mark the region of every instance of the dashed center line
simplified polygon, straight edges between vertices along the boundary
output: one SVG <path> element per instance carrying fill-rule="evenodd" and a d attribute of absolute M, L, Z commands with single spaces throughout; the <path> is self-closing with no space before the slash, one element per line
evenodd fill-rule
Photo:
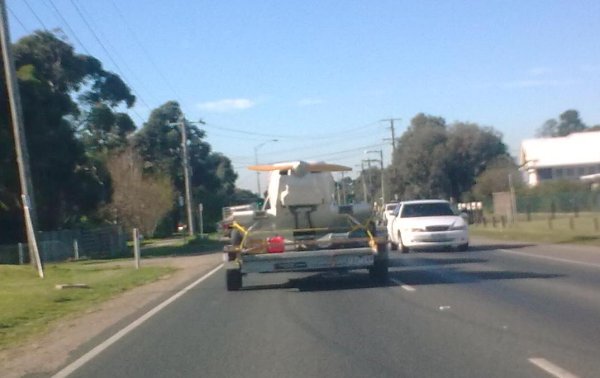
<path fill-rule="evenodd" d="M 409 285 L 407 285 L 400 281 L 396 279 L 391 279 L 391 281 L 398 285 L 404 290 L 409 292 L 413 292 L 417 290 L 413 287 Z"/>
<path fill-rule="evenodd" d="M 529 362 L 553 376 L 559 378 L 578 378 L 578 376 L 573 374 L 566 370 L 562 368 L 543 358 L 528 358 Z"/>

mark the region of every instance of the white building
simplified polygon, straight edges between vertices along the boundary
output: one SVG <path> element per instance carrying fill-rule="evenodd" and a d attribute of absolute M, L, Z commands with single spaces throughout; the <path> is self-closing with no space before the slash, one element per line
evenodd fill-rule
<path fill-rule="evenodd" d="M 521 144 L 519 158 L 522 169 L 525 173 L 525 181 L 530 186 L 534 186 L 541 182 L 549 180 L 579 180 L 584 176 L 600 174 L 600 131 L 574 133 L 565 137 L 543 138 L 524 140 Z"/>

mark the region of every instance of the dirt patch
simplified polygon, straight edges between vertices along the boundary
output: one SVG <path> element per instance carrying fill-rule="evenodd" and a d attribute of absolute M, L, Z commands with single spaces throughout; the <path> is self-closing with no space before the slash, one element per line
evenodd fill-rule
<path fill-rule="evenodd" d="M 193 256 L 144 259 L 142 265 L 150 265 L 171 266 L 179 269 L 173 273 L 162 277 L 158 281 L 128 291 L 110 300 L 92 307 L 82 314 L 59 320 L 52 325 L 47 332 L 17 347 L 0 351 L 0 376 L 5 378 L 20 377 L 27 375 L 47 376 L 54 372 L 67 363 L 71 354 L 79 347 L 116 324 L 124 318 L 135 315 L 150 304 L 160 299 L 168 297 L 172 292 L 209 271 L 220 263 L 222 257 L 220 253 Z"/>

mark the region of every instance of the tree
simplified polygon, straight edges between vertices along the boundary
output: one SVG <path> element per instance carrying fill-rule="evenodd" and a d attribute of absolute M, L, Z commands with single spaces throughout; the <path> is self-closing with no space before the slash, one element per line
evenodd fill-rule
<path fill-rule="evenodd" d="M 222 207 L 229 204 L 234 193 L 236 175 L 228 158 L 221 154 L 211 152 L 211 146 L 203 140 L 205 133 L 193 124 L 186 123 L 186 127 L 192 191 L 194 203 L 204 203 L 204 213 L 208 220 L 207 225 L 211 225 L 220 219 Z M 134 138 L 134 144 L 144 161 L 145 173 L 162 173 L 170 177 L 179 196 L 183 196 L 184 188 L 181 154 L 181 136 L 178 123 L 182 113 L 178 103 L 173 101 L 169 101 L 151 112 L 150 118 Z M 178 211 L 174 210 L 171 214 L 171 223 L 173 230 L 178 220 Z"/>
<path fill-rule="evenodd" d="M 392 192 L 400 193 L 403 198 L 425 198 L 442 196 L 446 191 L 447 184 L 444 175 L 440 175 L 443 163 L 440 158 L 447 138 L 445 121 L 443 118 L 430 116 L 420 113 L 411 120 L 411 124 L 405 133 L 399 139 L 393 159 Z"/>
<path fill-rule="evenodd" d="M 413 118 L 410 126 L 400 139 L 394 155 L 393 164 L 388 170 L 390 187 L 390 193 L 397 193 L 404 199 L 429 198 L 452 198 L 457 200 L 475 184 L 475 179 L 497 156 L 506 156 L 506 148 L 499 133 L 492 128 L 479 126 L 473 123 L 456 122 L 448 127 L 443 118 L 419 114 Z"/>
<path fill-rule="evenodd" d="M 560 114 L 558 120 L 552 119 L 547 120 L 536 133 L 536 136 L 541 137 L 559 137 L 566 136 L 572 133 L 577 132 L 586 131 L 587 127 L 582 121 L 577 110 L 570 109 Z"/>
<path fill-rule="evenodd" d="M 86 153 L 85 146 L 76 134 L 77 120 L 92 98 L 97 104 L 104 103 L 113 106 L 123 103 L 130 106 L 136 100 L 125 84 L 117 75 L 103 70 L 101 63 L 96 58 L 75 53 L 73 47 L 49 32 L 37 32 L 18 40 L 13 49 L 19 84 L 33 181 L 40 229 L 45 230 L 74 225 L 84 216 L 92 216 L 101 203 L 110 197 L 110 181 L 100 161 L 90 158 Z M 17 178 L 13 138 L 8 126 L 8 108 L 6 92 L 0 91 L 0 102 L 5 111 L 0 112 L 0 163 L 3 168 L 0 177 L 0 200 L 6 207 L 0 214 L 0 227 L 5 231 L 0 234 L 2 241 L 14 241 L 22 238 L 22 217 L 19 198 L 20 190 Z"/>
<path fill-rule="evenodd" d="M 548 119 L 536 132 L 536 136 L 539 137 L 554 137 L 558 135 L 558 123 L 559 122 L 554 119 Z"/>
<path fill-rule="evenodd" d="M 475 183 L 475 178 L 486 169 L 488 164 L 498 159 L 508 159 L 507 149 L 505 144 L 503 143 L 501 134 L 489 127 L 482 127 L 473 123 L 467 123 L 457 122 L 452 125 L 448 131 L 448 138 L 445 145 L 446 149 L 443 158 L 446 163 L 444 169 L 440 174 L 446 174 L 449 184 L 449 195 L 456 200 L 460 199 L 463 193 L 468 192 Z"/>
<path fill-rule="evenodd" d="M 106 217 L 124 225 L 125 229 L 139 228 L 143 235 L 152 236 L 162 218 L 172 209 L 175 192 L 169 177 L 159 174 L 143 174 L 143 160 L 131 147 L 112 155 L 107 159 L 107 166 L 113 185 L 112 200 L 104 209 Z"/>
<path fill-rule="evenodd" d="M 494 192 L 505 192 L 510 190 L 508 177 L 511 176 L 514 188 L 519 188 L 523 186 L 523 180 L 516 164 L 513 159 L 505 155 L 501 155 L 490 162 L 484 171 L 479 174 L 476 179 L 476 183 L 472 191 L 476 198 L 481 199 L 490 198 Z"/>
<path fill-rule="evenodd" d="M 109 106 L 104 103 L 99 103 L 95 105 L 85 114 L 79 134 L 81 139 L 85 146 L 87 151 L 91 153 L 103 153 L 116 148 L 124 148 L 127 144 L 127 136 L 136 130 L 136 126 L 129 116 L 125 113 L 114 112 Z"/>

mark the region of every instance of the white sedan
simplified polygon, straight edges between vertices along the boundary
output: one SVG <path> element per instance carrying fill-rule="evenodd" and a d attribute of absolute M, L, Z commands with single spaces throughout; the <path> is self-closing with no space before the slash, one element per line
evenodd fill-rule
<path fill-rule="evenodd" d="M 442 200 L 413 200 L 399 203 L 387 225 L 388 235 L 392 250 L 400 249 L 404 254 L 413 248 L 422 249 L 444 247 L 453 247 L 460 251 L 464 251 L 468 249 L 469 244 L 468 225 L 466 220 L 455 212 L 448 201 Z"/>

